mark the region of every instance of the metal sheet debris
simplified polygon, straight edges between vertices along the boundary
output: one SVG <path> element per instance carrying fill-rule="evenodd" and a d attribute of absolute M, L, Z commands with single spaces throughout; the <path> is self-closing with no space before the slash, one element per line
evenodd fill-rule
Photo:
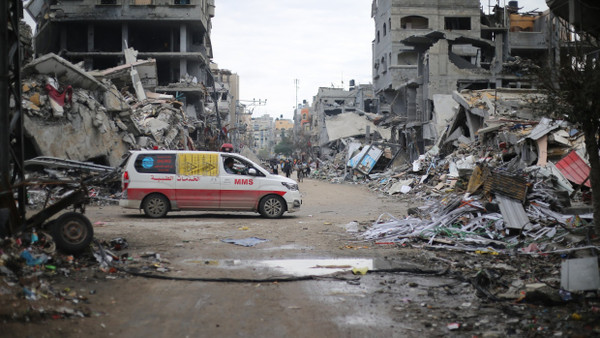
<path fill-rule="evenodd" d="M 526 213 L 521 202 L 501 195 L 496 196 L 499 203 L 500 210 L 507 228 L 514 229 L 523 230 L 531 230 L 532 226 Z"/>
<path fill-rule="evenodd" d="M 591 183 L 589 179 L 591 169 L 588 164 L 583 161 L 576 151 L 572 151 L 564 158 L 556 163 L 556 168 L 570 181 L 577 184 L 582 185 L 586 185 L 587 187 L 591 187 Z"/>

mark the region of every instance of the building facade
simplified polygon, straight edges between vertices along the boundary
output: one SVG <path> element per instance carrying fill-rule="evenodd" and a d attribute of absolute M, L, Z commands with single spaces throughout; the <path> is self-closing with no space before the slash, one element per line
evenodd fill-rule
<path fill-rule="evenodd" d="M 372 4 L 372 17 L 375 23 L 375 37 L 373 41 L 373 76 L 374 90 L 378 100 L 377 111 L 387 116 L 385 123 L 393 128 L 392 137 L 394 141 L 418 140 L 411 145 L 420 153 L 439 136 L 440 128 L 436 127 L 437 108 L 442 109 L 446 98 L 451 98 L 452 92 L 467 89 L 519 88 L 536 88 L 530 70 L 554 62 L 558 51 L 558 44 L 551 27 L 549 13 L 534 12 L 518 14 L 518 1 L 509 1 L 509 6 L 503 7 L 497 5 L 491 8 L 491 14 L 485 15 L 481 9 L 479 0 L 374 0 Z"/>
<path fill-rule="evenodd" d="M 252 129 L 254 137 L 254 148 L 256 153 L 258 153 L 262 150 L 267 152 L 267 153 L 271 154 L 274 144 L 275 146 L 274 120 L 269 114 L 265 114 L 260 117 L 252 118 Z"/>
<path fill-rule="evenodd" d="M 212 51 L 210 39 L 211 19 L 215 12 L 214 0 L 83 0 L 73 1 L 43 0 L 32 0 L 27 9 L 37 21 L 37 31 L 35 37 L 36 56 L 54 52 L 74 63 L 83 61 L 86 70 L 111 68 L 124 62 L 123 50 L 130 46 L 139 52 L 138 58 L 156 58 L 159 85 L 165 85 L 176 82 L 188 75 L 206 84 L 210 75 L 209 62 L 212 57 Z"/>

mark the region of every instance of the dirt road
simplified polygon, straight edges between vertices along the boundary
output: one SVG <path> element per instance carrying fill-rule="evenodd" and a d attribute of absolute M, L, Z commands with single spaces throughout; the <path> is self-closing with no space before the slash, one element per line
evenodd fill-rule
<path fill-rule="evenodd" d="M 88 301 L 81 304 L 89 317 L 52 320 L 44 318 L 29 322 L 9 321 L 0 322 L 2 337 L 212 337 L 216 336 L 271 337 L 396 337 L 457 336 L 523 334 L 530 325 L 551 325 L 557 313 L 520 304 L 495 304 L 477 296 L 474 288 L 455 274 L 434 275 L 413 273 L 419 268 L 433 272 L 446 270 L 451 263 L 453 271 L 466 271 L 471 268 L 479 269 L 489 264 L 509 263 L 511 258 L 452 257 L 450 253 L 437 254 L 433 252 L 360 242 L 343 227 L 355 220 L 362 225 L 369 224 L 385 211 L 397 216 L 406 214 L 407 205 L 387 196 L 378 196 L 357 185 L 337 185 L 306 179 L 300 185 L 304 201 L 301 211 L 277 220 L 268 220 L 251 213 L 170 213 L 166 219 L 147 219 L 140 212 L 113 207 L 89 207 L 87 214 L 95 226 L 96 238 L 107 241 L 119 237 L 125 238 L 130 247 L 115 254 L 127 253 L 133 259 L 117 266 L 143 273 L 187 279 L 177 280 L 146 278 L 120 272 L 110 273 L 100 272 L 96 263 L 68 277 L 54 278 L 55 288 L 63 288 L 87 295 Z M 242 239 L 252 237 L 266 240 L 250 248 L 223 242 L 227 239 Z M 348 272 L 352 267 L 373 270 L 394 269 L 405 273 L 379 272 L 358 276 Z M 257 281 L 263 279 L 294 278 L 335 273 L 341 271 L 338 275 L 294 281 Z M 201 281 L 207 279 L 231 278 L 239 282 Z M 148 263 L 148 257 L 156 258 L 158 253 L 161 262 Z M 527 270 L 527 261 L 520 268 Z"/>

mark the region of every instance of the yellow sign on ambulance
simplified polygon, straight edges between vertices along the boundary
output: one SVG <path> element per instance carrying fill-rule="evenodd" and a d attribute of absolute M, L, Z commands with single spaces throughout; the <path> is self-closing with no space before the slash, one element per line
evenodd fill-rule
<path fill-rule="evenodd" d="M 179 175 L 192 176 L 196 175 L 201 176 L 218 176 L 218 154 L 208 153 L 180 153 L 178 159 Z"/>

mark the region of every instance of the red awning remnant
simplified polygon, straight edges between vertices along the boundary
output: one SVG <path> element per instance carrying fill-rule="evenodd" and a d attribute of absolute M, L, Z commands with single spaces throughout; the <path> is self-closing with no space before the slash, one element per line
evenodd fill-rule
<path fill-rule="evenodd" d="M 591 187 L 591 183 L 588 178 L 590 174 L 591 169 L 579 155 L 575 151 L 571 151 L 568 155 L 555 164 L 558 169 L 568 180 L 580 185 L 585 182 L 585 186 Z"/>

